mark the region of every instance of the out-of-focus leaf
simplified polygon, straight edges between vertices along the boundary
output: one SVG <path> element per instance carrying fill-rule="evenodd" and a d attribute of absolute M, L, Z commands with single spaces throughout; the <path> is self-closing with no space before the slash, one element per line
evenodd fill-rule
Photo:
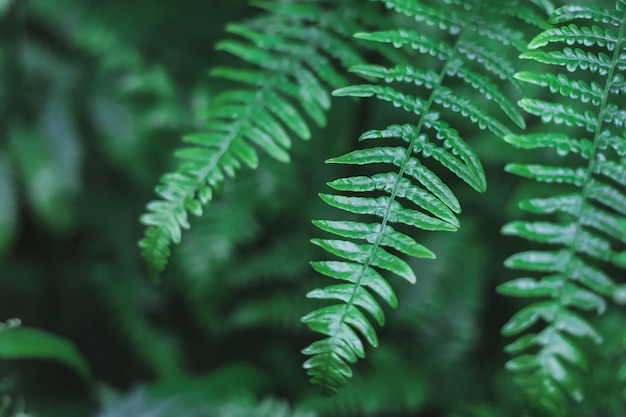
<path fill-rule="evenodd" d="M 71 341 L 51 333 L 32 328 L 16 327 L 10 328 L 0 329 L 0 359 L 33 359 L 52 360 L 57 361 L 71 368 L 79 374 L 84 381 L 88 381 L 92 378 L 90 372 L 87 362 Z"/>
<path fill-rule="evenodd" d="M 6 12 L 10 6 L 12 2 L 12 0 L 0 0 L 0 18 L 3 17 Z"/>
<path fill-rule="evenodd" d="M 44 224 L 53 230 L 58 232 L 67 230 L 71 225 L 73 217 L 73 200 L 76 189 L 75 180 L 62 169 L 61 164 L 56 161 L 45 141 L 34 131 L 18 128 L 11 131 L 11 147 L 21 179 L 25 184 L 30 205 L 37 216 Z"/>
<path fill-rule="evenodd" d="M 10 164 L 8 158 L 0 152 L 0 259 L 10 244 L 17 225 L 17 206 L 15 189 L 12 176 Z"/>

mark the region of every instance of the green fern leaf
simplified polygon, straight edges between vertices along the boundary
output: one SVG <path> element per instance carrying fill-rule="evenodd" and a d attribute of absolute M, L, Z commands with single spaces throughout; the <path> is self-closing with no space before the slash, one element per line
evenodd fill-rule
<path fill-rule="evenodd" d="M 395 48 L 399 48 L 405 45 L 421 53 L 436 57 L 442 60 L 446 60 L 453 51 L 448 44 L 438 41 L 416 32 L 403 30 L 396 31 L 392 31 L 368 33 L 359 33 L 355 34 L 356 38 L 369 41 L 392 44 Z"/>
<path fill-rule="evenodd" d="M 570 25 L 546 30 L 532 40 L 528 45 L 528 49 L 534 49 L 545 46 L 550 42 L 564 42 L 570 45 L 577 44 L 581 44 L 587 47 L 595 45 L 605 48 L 610 51 L 614 50 L 617 42 L 616 36 L 614 32 L 608 29 L 602 30 L 596 26 L 588 27 L 579 27 L 574 24 Z"/>
<path fill-rule="evenodd" d="M 549 21 L 554 24 L 559 24 L 569 22 L 577 19 L 590 20 L 611 25 L 617 27 L 621 26 L 621 17 L 617 12 L 617 11 L 604 9 L 598 6 L 575 4 L 564 6 L 554 11 L 551 15 Z"/>
<path fill-rule="evenodd" d="M 594 6 L 571 5 L 555 10 L 550 21 L 561 26 L 545 30 L 529 43 L 530 48 L 541 48 L 551 44 L 570 45 L 577 44 L 594 50 L 572 49 L 565 46 L 559 51 L 532 51 L 524 53 L 521 57 L 547 64 L 566 67 L 570 75 L 552 74 L 550 68 L 543 73 L 522 72 L 515 76 L 520 80 L 547 88 L 558 97 L 571 98 L 572 105 L 533 99 L 522 99 L 520 104 L 525 110 L 541 118 L 544 123 L 573 127 L 582 138 L 576 139 L 571 136 L 572 130 L 543 134 L 507 135 L 505 140 L 517 148 L 526 149 L 554 148 L 561 157 L 571 154 L 579 161 L 578 165 L 509 164 L 506 168 L 508 172 L 537 181 L 556 184 L 575 190 L 563 195 L 525 200 L 520 203 L 521 208 L 535 214 L 552 215 L 552 221 L 513 221 L 502 227 L 502 233 L 516 236 L 558 249 L 525 251 L 511 256 L 504 262 L 507 267 L 537 273 L 540 278 L 522 277 L 500 285 L 497 291 L 508 296 L 540 298 L 516 313 L 502 329 L 503 335 L 520 337 L 504 349 L 515 357 L 507 363 L 507 368 L 517 375 L 516 382 L 522 387 L 528 407 L 539 415 L 568 416 L 568 397 L 576 402 L 583 399 L 581 376 L 591 368 L 583 348 L 583 338 L 600 345 L 602 337 L 579 311 L 603 314 L 608 306 L 605 297 L 616 298 L 618 286 L 602 268 L 609 266 L 623 269 L 626 239 L 626 181 L 623 176 L 626 172 L 621 157 L 626 149 L 626 139 L 613 130 L 622 127 L 626 113 L 620 106 L 623 99 L 622 77 L 617 73 L 624 68 L 622 53 L 626 39 L 626 13 L 618 1 L 615 10 L 607 10 Z M 619 27 L 618 35 L 609 28 L 577 26 L 571 20 L 584 20 Z M 597 74 L 595 81 L 575 80 L 573 76 L 586 70 Z M 537 332 L 522 334 L 532 327 Z"/>
<path fill-rule="evenodd" d="M 423 22 L 429 25 L 434 26 L 453 35 L 458 34 L 464 25 L 464 20 L 462 15 L 453 9 L 449 9 L 443 10 L 427 6 L 414 1 L 406 0 L 398 0 L 394 1 L 384 1 L 385 5 L 388 9 L 392 9 L 409 17 L 413 18 L 418 22 Z"/>
<path fill-rule="evenodd" d="M 514 76 L 522 81 L 549 88 L 552 93 L 559 92 L 561 95 L 576 99 L 580 98 L 581 101 L 586 102 L 590 101 L 596 106 L 600 104 L 602 93 L 603 91 L 601 86 L 595 82 L 588 83 L 583 80 L 571 80 L 564 74 L 537 73 L 525 72 L 520 72 Z"/>
<path fill-rule="evenodd" d="M 505 136 L 505 140 L 516 148 L 525 149 L 548 148 L 554 148 L 560 156 L 564 156 L 570 153 L 578 154 L 587 159 L 591 153 L 593 146 L 592 142 L 586 139 L 575 139 L 564 134 L 554 133 L 542 134 L 510 135 Z"/>
<path fill-rule="evenodd" d="M 210 74 L 244 85 L 239 89 L 227 90 L 213 100 L 206 114 L 205 131 L 182 137 L 186 146 L 176 151 L 175 156 L 181 161 L 175 172 L 163 176 L 156 190 L 159 199 L 148 204 L 148 213 L 141 217 L 141 222 L 147 227 L 144 236 L 139 243 L 152 275 L 156 278 L 164 269 L 170 254 L 170 245 L 181 242 L 182 230 L 189 228 L 188 212 L 198 217 L 227 177 L 235 177 L 243 165 L 253 169 L 259 165 L 258 149 L 281 162 L 289 162 L 292 135 L 307 140 L 312 136 L 308 118 L 317 125 L 324 126 L 330 105 L 328 86 L 336 88 L 346 84 L 345 78 L 335 68 L 333 57 L 348 66 L 360 63 L 359 55 L 348 43 L 342 27 L 357 28 L 358 24 L 343 17 L 341 6 L 325 7 L 323 0 L 311 0 L 307 2 L 259 3 L 259 7 L 268 11 L 265 15 L 244 24 L 229 25 L 226 30 L 242 39 L 218 42 L 217 49 L 232 54 L 246 63 L 248 67 L 215 67 Z"/>
<path fill-rule="evenodd" d="M 411 56 L 416 52 L 426 56 L 422 68 L 411 65 L 356 65 L 350 71 L 377 82 L 340 88 L 334 92 L 335 96 L 374 97 L 406 111 L 411 122 L 367 131 L 360 136 L 359 141 L 376 141 L 382 145 L 353 151 L 325 162 L 329 163 L 372 166 L 377 171 L 369 176 L 357 175 L 332 181 L 327 184 L 338 194 L 319 194 L 324 202 L 345 212 L 368 217 L 370 221 L 350 220 L 317 220 L 313 223 L 322 230 L 343 239 L 312 239 L 313 243 L 341 261 L 312 261 L 313 269 L 343 283 L 313 290 L 307 297 L 326 300 L 331 303 L 303 317 L 302 321 L 324 337 L 302 351 L 311 357 L 303 364 L 313 383 L 329 394 L 336 393 L 352 374 L 349 364 L 365 356 L 364 340 L 377 347 L 378 339 L 370 318 L 383 325 L 385 317 L 383 308 L 376 300 L 376 295 L 393 308 L 398 305 L 394 290 L 381 272 L 390 272 L 411 283 L 418 279 L 409 264 L 398 255 L 434 259 L 434 253 L 416 242 L 408 233 L 416 230 L 456 231 L 461 225 L 456 215 L 461 209 L 459 201 L 444 180 L 421 161 L 430 158 L 481 193 L 486 189 L 485 174 L 478 158 L 449 120 L 464 118 L 479 131 L 488 130 L 501 138 L 511 132 L 502 120 L 507 118 L 519 126 L 524 126 L 524 120 L 503 88 L 503 79 L 517 87 L 521 84 L 509 59 L 491 52 L 489 45 L 509 46 L 513 53 L 524 43 L 522 34 L 504 23 L 511 12 L 494 3 L 479 1 L 449 1 L 436 5 L 412 0 L 383 0 L 387 8 L 437 29 L 442 36 L 433 36 L 432 28 L 424 32 L 401 28 L 395 30 L 356 34 L 356 38 L 394 48 Z M 402 86 L 408 84 L 424 93 L 424 97 L 402 91 Z M 454 87 L 460 84 L 476 93 L 472 96 L 460 95 Z M 514 2 L 513 10 L 536 10 L 530 6 Z M 491 108 L 485 106 L 484 101 L 490 102 Z"/>
<path fill-rule="evenodd" d="M 583 113 L 576 111 L 573 107 L 557 103 L 552 103 L 539 100 L 529 99 L 521 99 L 518 104 L 525 110 L 534 115 L 541 116 L 542 121 L 547 123 L 552 121 L 557 124 L 564 124 L 568 126 L 574 126 L 582 128 L 592 133 L 597 125 L 597 121 L 595 115 L 589 111 Z"/>
<path fill-rule="evenodd" d="M 375 243 L 381 234 L 381 228 L 380 224 L 369 224 L 356 222 L 338 221 L 330 221 L 314 220 L 313 223 L 319 228 L 325 231 L 347 238 L 364 240 L 370 243 Z M 382 232 L 381 245 L 392 248 L 409 256 L 434 259 L 435 256 L 433 252 L 418 243 L 410 237 L 394 230 L 391 226 L 387 226 Z"/>
<path fill-rule="evenodd" d="M 565 66 L 569 72 L 573 72 L 579 69 L 598 73 L 601 75 L 606 75 L 611 67 L 611 60 L 608 55 L 601 52 L 597 54 L 579 49 L 564 48 L 562 51 L 549 52 L 535 51 L 530 51 L 521 55 L 522 58 L 528 59 L 532 59 L 545 64 Z"/>
<path fill-rule="evenodd" d="M 456 197 L 446 184 L 437 176 L 433 172 L 423 165 L 416 159 L 410 159 L 404 167 L 404 172 L 409 176 L 416 180 L 437 199 L 443 203 L 451 210 L 456 213 L 460 213 L 460 205 Z M 373 148 L 354 151 L 340 157 L 329 159 L 327 163 L 355 164 L 360 165 L 381 163 L 392 164 L 399 168 L 403 162 L 402 158 L 406 152 L 404 148 L 398 147 L 387 147 L 383 148 Z"/>

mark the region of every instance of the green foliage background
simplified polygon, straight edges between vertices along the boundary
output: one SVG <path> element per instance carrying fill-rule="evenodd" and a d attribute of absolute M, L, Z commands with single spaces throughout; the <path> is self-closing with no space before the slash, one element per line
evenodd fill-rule
<path fill-rule="evenodd" d="M 489 187 L 482 195 L 456 183 L 455 191 L 462 204 L 461 227 L 457 233 L 421 233 L 419 241 L 437 254 L 437 259 L 410 259 L 417 283 L 394 281 L 400 307 L 386 310 L 387 324 L 377 330 L 381 346 L 367 349 L 367 359 L 353 366 L 355 375 L 336 397 L 326 398 L 307 382 L 300 351 L 316 338 L 299 319 L 320 306 L 304 294 L 327 283 L 308 264 L 325 256 L 308 240 L 318 235 L 310 220 L 334 218 L 334 210 L 317 197 L 331 180 L 358 172 L 354 167 L 323 164 L 325 160 L 355 149 L 361 132 L 403 120 L 404 112 L 376 102 L 333 97 L 325 128 L 311 123 L 311 141 L 293 140 L 288 165 L 261 154 L 258 169 L 243 168 L 235 181 L 226 180 L 201 218 L 193 218 L 158 285 L 151 281 L 137 245 L 144 228 L 138 221 L 162 173 L 175 171 L 177 162 L 171 156 L 183 134 L 202 131 L 204 114 L 214 98 L 231 84 L 206 75 L 210 67 L 241 65 L 231 56 L 214 50 L 216 42 L 226 37 L 225 24 L 255 18 L 264 12 L 239 0 L 157 2 L 153 1 L 0 0 L 0 321 L 19 318 L 23 327 L 0 329 L 0 416 L 69 416 L 362 416 L 485 417 L 529 415 L 520 406 L 520 391 L 503 365 L 508 360 L 499 330 L 523 304 L 495 293 L 496 286 L 520 275 L 501 266 L 506 258 L 523 248 L 524 242 L 499 234 L 502 224 L 521 217 L 517 201 L 543 193 L 546 187 L 504 173 L 505 163 L 533 161 L 533 156 L 514 151 L 511 145 L 461 119 L 455 124 L 482 161 Z M 591 319 L 606 341 L 588 354 L 593 370 L 582 377 L 586 400 L 570 410 L 570 416 L 624 416 L 626 338 L 623 308 L 610 303 L 607 314 Z M 359 1 L 345 3 L 364 12 L 363 27 L 404 25 L 407 19 Z M 355 41 L 355 47 L 368 62 L 402 58 Z M 352 85 L 361 81 L 336 63 Z M 529 40 L 540 31 L 520 26 Z M 539 120 L 526 117 L 529 130 L 539 127 Z M 19 340 L 18 353 L 10 353 L 10 340 Z M 525 62 L 525 69 L 537 70 L 538 64 Z"/>

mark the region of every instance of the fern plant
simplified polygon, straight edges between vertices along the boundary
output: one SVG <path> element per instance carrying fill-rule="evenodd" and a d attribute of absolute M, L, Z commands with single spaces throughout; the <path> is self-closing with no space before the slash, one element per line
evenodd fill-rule
<path fill-rule="evenodd" d="M 385 320 L 384 312 L 373 293 L 394 309 L 398 304 L 393 288 L 379 270 L 386 270 L 412 283 L 416 281 L 416 274 L 401 255 L 419 258 L 434 258 L 435 254 L 408 234 L 416 230 L 456 231 L 460 225 L 457 216 L 461 209 L 458 199 L 448 186 L 439 166 L 421 163 L 429 157 L 479 192 L 486 190 L 486 182 L 481 162 L 454 126 L 462 120 L 502 138 L 511 132 L 501 120 L 507 117 L 519 127 L 524 128 L 524 121 L 504 87 L 519 85 L 511 61 L 505 56 L 494 54 L 487 45 L 504 44 L 512 51 L 526 49 L 522 32 L 502 23 L 511 15 L 537 24 L 544 22 L 533 3 L 513 2 L 503 7 L 502 2 L 481 0 L 432 2 L 399 0 L 382 1 L 388 9 L 440 30 L 432 33 L 411 28 L 359 34 L 355 37 L 409 51 L 409 61 L 425 62 L 424 66 L 410 64 L 393 66 L 359 65 L 350 70 L 369 79 L 378 79 L 382 83 L 349 86 L 335 91 L 335 96 L 374 97 L 407 110 L 409 123 L 392 125 L 380 130 L 368 130 L 360 136 L 361 141 L 374 141 L 383 145 L 367 147 L 327 161 L 336 164 L 372 166 L 376 173 L 369 176 L 353 176 L 332 181 L 328 185 L 341 194 L 321 194 L 321 198 L 328 204 L 346 212 L 364 216 L 364 220 L 315 220 L 315 225 L 336 238 L 314 239 L 314 243 L 342 260 L 318 261 L 312 263 L 313 269 L 342 283 L 310 291 L 307 297 L 336 301 L 301 318 L 312 330 L 326 336 L 304 349 L 303 353 L 311 356 L 304 365 L 313 383 L 329 394 L 335 393 L 352 373 L 348 364 L 366 356 L 363 339 L 373 346 L 378 344 L 376 331 L 362 311 L 366 311 L 381 327 Z M 418 87 L 418 96 L 384 84 L 411 84 Z M 482 100 L 491 102 L 491 107 L 460 92 L 467 87 L 476 91 Z M 436 57 L 431 61 L 424 60 L 423 56 Z"/>
<path fill-rule="evenodd" d="M 182 230 L 189 227 L 188 212 L 200 217 L 204 206 L 212 200 L 214 191 L 220 188 L 226 176 L 234 177 L 243 164 L 255 169 L 260 161 L 256 149 L 261 149 L 277 161 L 288 162 L 292 135 L 308 141 L 311 135 L 310 118 L 317 126 L 323 126 L 326 120 L 325 113 L 330 107 L 329 87 L 336 88 L 346 85 L 345 77 L 335 68 L 334 59 L 348 67 L 361 61 L 351 44 L 345 41 L 346 32 L 351 33 L 358 27 L 348 7 L 321 0 L 304 1 L 256 2 L 267 14 L 246 24 L 233 24 L 226 27 L 230 33 L 240 36 L 245 41 L 227 40 L 218 43 L 216 48 L 234 55 L 252 68 L 218 67 L 211 70 L 213 76 L 236 82 L 244 86 L 227 90 L 213 100 L 206 113 L 206 131 L 185 136 L 183 140 L 188 146 L 178 150 L 175 155 L 183 161 L 174 172 L 164 175 L 156 191 L 160 199 L 148 204 L 148 212 L 140 219 L 147 227 L 140 245 L 153 275 L 157 275 L 165 268 L 170 252 L 171 243 L 180 243 Z"/>
<path fill-rule="evenodd" d="M 522 200 L 519 207 L 529 212 L 552 217 L 539 221 L 516 221 L 506 224 L 501 231 L 505 234 L 519 236 L 542 245 L 539 249 L 517 253 L 506 260 L 506 266 L 539 274 L 540 278 L 530 277 L 518 278 L 500 285 L 498 291 L 509 296 L 540 298 L 515 314 L 501 330 L 510 337 L 532 329 L 504 349 L 515 357 L 507 363 L 507 368 L 516 373 L 516 381 L 523 388 L 529 408 L 539 415 L 567 416 L 568 397 L 576 401 L 583 400 L 581 375 L 591 368 L 584 351 L 588 343 L 600 344 L 603 338 L 580 312 L 585 311 L 605 312 L 607 296 L 623 304 L 623 292 L 613 279 L 626 268 L 626 192 L 626 165 L 623 158 L 626 153 L 626 139 L 622 131 L 626 118 L 623 102 L 626 88 L 623 72 L 626 68 L 626 1 L 617 0 L 613 10 L 590 5 L 568 5 L 554 11 L 549 20 L 556 26 L 535 37 L 522 57 L 549 65 L 541 72 L 520 72 L 515 76 L 519 80 L 550 89 L 554 100 L 522 99 L 519 104 L 528 112 L 558 127 L 555 132 L 505 136 L 506 141 L 521 149 L 554 149 L 560 157 L 572 156 L 553 165 L 512 163 L 505 168 L 508 172 L 550 185 L 546 197 Z M 546 322 L 542 329 L 538 322 Z"/>

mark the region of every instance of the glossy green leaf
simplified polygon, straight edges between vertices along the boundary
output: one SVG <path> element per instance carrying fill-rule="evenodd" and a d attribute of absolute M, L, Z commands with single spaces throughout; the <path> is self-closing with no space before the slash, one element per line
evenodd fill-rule
<path fill-rule="evenodd" d="M 605 54 L 600 52 L 597 55 L 592 52 L 586 52 L 579 48 L 573 49 L 564 47 L 563 51 L 544 52 L 540 51 L 530 51 L 521 55 L 521 58 L 530 59 L 546 64 L 565 66 L 570 73 L 579 70 L 588 70 L 593 73 L 598 73 L 601 75 L 607 75 L 611 65 L 610 58 Z"/>
<path fill-rule="evenodd" d="M 438 74 L 431 70 L 424 71 L 409 65 L 399 65 L 389 68 L 377 65 L 370 65 L 362 64 L 350 68 L 350 72 L 356 73 L 362 76 L 367 77 L 381 78 L 388 82 L 394 81 L 399 82 L 412 83 L 418 86 L 424 86 L 430 89 L 438 82 Z"/>
<path fill-rule="evenodd" d="M 606 210 L 600 209 L 590 205 L 583 206 L 582 214 L 580 218 L 581 223 L 585 225 L 593 228 L 626 243 L 626 217 L 612 213 Z"/>
<path fill-rule="evenodd" d="M 370 85 L 364 84 L 366 85 L 356 85 L 342 88 L 334 91 L 332 95 L 340 97 L 344 96 L 357 97 L 375 97 L 381 100 L 392 103 L 396 107 L 400 107 L 409 112 L 417 114 L 421 114 L 424 110 L 426 104 L 424 100 L 398 91 L 391 87 L 384 86 Z"/>
<path fill-rule="evenodd" d="M 321 229 L 338 235 L 346 238 L 361 239 L 373 244 L 380 238 L 380 245 L 391 247 L 408 255 L 420 258 L 435 258 L 435 254 L 431 251 L 418 243 L 412 238 L 402 233 L 395 231 L 391 226 L 386 225 L 381 239 L 381 232 L 382 226 L 378 223 L 370 224 L 355 222 L 314 220 L 313 223 Z"/>
<path fill-rule="evenodd" d="M 563 304 L 583 310 L 594 311 L 599 314 L 603 314 L 605 312 L 607 307 L 606 302 L 603 298 L 588 290 L 582 288 L 578 285 L 567 283 L 563 289 L 562 300 Z"/>
<path fill-rule="evenodd" d="M 389 305 L 393 308 L 397 308 L 398 302 L 396 296 L 390 285 L 377 271 L 372 268 L 365 268 L 361 265 L 356 263 L 332 261 L 327 261 L 319 262 L 310 263 L 316 271 L 324 275 L 337 279 L 354 283 L 358 283 L 363 286 L 368 288 L 383 299 Z"/>
<path fill-rule="evenodd" d="M 427 135 L 419 133 L 416 126 L 408 125 L 392 125 L 383 130 L 369 130 L 361 135 L 360 140 L 391 138 L 400 138 L 409 143 L 413 143 L 413 154 L 420 154 L 426 158 L 431 157 L 462 179 L 476 190 L 481 192 L 486 189 L 486 182 L 481 164 L 478 158 L 456 133 L 441 123 L 426 121 L 425 126 L 434 128 L 437 132 L 436 139 L 443 139 L 443 148 L 429 140 Z"/>
<path fill-rule="evenodd" d="M 527 306 L 513 315 L 509 321 L 503 326 L 502 333 L 507 336 L 517 334 L 527 329 L 542 319 L 546 322 L 550 323 L 556 319 L 559 320 L 563 310 L 559 308 L 558 301 L 545 301 L 541 302 L 537 302 Z"/>
<path fill-rule="evenodd" d="M 563 225 L 547 222 L 531 222 L 515 221 L 504 225 L 500 232 L 506 235 L 513 235 L 523 237 L 530 240 L 542 243 L 559 244 L 569 244 L 572 240 L 576 231 L 576 224 Z"/>
<path fill-rule="evenodd" d="M 578 210 L 581 203 L 580 195 L 561 195 L 563 196 L 544 198 L 537 198 L 521 201 L 519 205 L 521 208 L 532 213 L 539 214 L 547 214 L 554 213 L 561 210 L 566 212 L 570 212 Z"/>
<path fill-rule="evenodd" d="M 461 208 L 458 200 L 448 186 L 435 174 L 423 165 L 417 160 L 413 158 L 409 160 L 405 167 L 405 173 L 409 176 L 416 180 L 454 212 L 459 213 Z M 380 147 L 353 151 L 340 157 L 333 158 L 326 161 L 328 163 L 354 164 L 360 165 L 383 163 L 392 164 L 396 166 L 401 166 L 406 157 L 406 149 L 398 147 Z"/>
<path fill-rule="evenodd" d="M 333 240 L 313 239 L 312 242 L 329 252 L 350 261 L 357 262 L 361 264 L 376 266 L 390 271 L 408 280 L 409 282 L 414 283 L 416 278 L 412 270 L 407 263 L 386 251 L 381 247 L 369 244 L 363 245 L 356 244 L 350 241 L 340 240 Z"/>
<path fill-rule="evenodd" d="M 540 363 L 536 357 L 532 355 L 522 355 L 510 360 L 506 362 L 506 369 L 513 371 L 526 371 L 535 369 L 539 367 Z"/>
<path fill-rule="evenodd" d="M 564 359 L 571 365 L 577 366 L 584 371 L 589 370 L 589 362 L 578 346 L 569 338 L 553 327 L 548 327 L 536 336 L 536 343 L 544 347 L 541 354 L 547 356 L 557 356 Z"/>
<path fill-rule="evenodd" d="M 368 33 L 359 33 L 355 34 L 356 38 L 369 41 L 392 44 L 394 47 L 398 48 L 405 45 L 424 54 L 435 56 L 442 60 L 448 58 L 452 53 L 450 46 L 443 42 L 437 42 L 426 36 L 412 31 L 400 30 L 395 31 L 380 32 Z"/>
<path fill-rule="evenodd" d="M 593 145 L 589 140 L 582 139 L 580 140 L 574 139 L 566 135 L 557 133 L 535 134 L 519 135 L 509 134 L 504 137 L 505 141 L 517 148 L 522 149 L 551 148 L 555 148 L 559 156 L 565 156 L 570 153 L 580 154 L 582 157 L 587 158 L 590 156 Z"/>
<path fill-rule="evenodd" d="M 616 285 L 611 278 L 598 268 L 588 265 L 581 260 L 577 258 L 572 261 L 572 268 L 573 272 L 571 278 L 578 281 L 597 292 L 606 296 L 612 296 L 616 289 Z"/>
<path fill-rule="evenodd" d="M 564 270 L 571 258 L 571 255 L 565 250 L 559 251 L 531 251 L 521 252 L 510 257 L 505 261 L 505 265 L 509 268 L 534 271 L 553 272 L 560 272 Z"/>
<path fill-rule="evenodd" d="M 82 379 L 86 382 L 91 381 L 91 374 L 87 362 L 72 342 L 54 334 L 36 329 L 23 327 L 10 328 L 0 329 L 0 358 L 7 360 L 32 359 L 57 361 L 67 366 L 79 374 Z"/>
<path fill-rule="evenodd" d="M 557 329 L 568 333 L 574 336 L 587 337 L 596 343 L 600 343 L 602 341 L 602 337 L 594 330 L 588 322 L 578 315 L 567 310 L 561 310 L 557 316 L 554 324 Z"/>
<path fill-rule="evenodd" d="M 543 182 L 552 183 L 561 183 L 572 184 L 579 187 L 582 186 L 587 176 L 587 171 L 583 168 L 577 168 L 557 167 L 537 165 L 508 164 L 505 168 L 506 172 Z"/>
<path fill-rule="evenodd" d="M 573 23 L 569 25 L 549 29 L 536 36 L 528 45 L 528 49 L 536 49 L 547 45 L 551 42 L 564 42 L 569 45 L 580 44 L 588 47 L 596 45 L 607 49 L 611 51 L 615 49 L 617 42 L 617 38 L 614 32 L 609 29 L 604 30 L 596 26 L 586 27 L 579 27 Z"/>
<path fill-rule="evenodd" d="M 453 10 L 443 10 L 436 8 L 426 6 L 416 2 L 394 1 L 387 1 L 388 7 L 392 8 L 396 11 L 414 19 L 418 22 L 423 22 L 429 25 L 436 26 L 440 29 L 448 32 L 451 34 L 458 34 L 464 24 L 463 16 L 457 13 Z"/>
<path fill-rule="evenodd" d="M 364 315 L 355 306 L 348 304 L 339 304 L 320 308 L 308 314 L 301 319 L 305 323 L 315 323 L 319 326 L 326 324 L 327 329 L 321 332 L 331 336 L 335 334 L 336 329 L 335 323 L 347 323 L 360 332 L 373 347 L 378 346 L 378 340 L 374 329 Z M 318 328 L 316 331 L 320 331 Z"/>
<path fill-rule="evenodd" d="M 553 122 L 557 124 L 564 124 L 567 126 L 574 126 L 585 129 L 589 132 L 594 132 L 598 124 L 596 116 L 592 113 L 587 111 L 582 114 L 578 112 L 572 107 L 558 103 L 552 103 L 539 100 L 529 99 L 523 99 L 518 102 L 522 108 L 530 113 L 541 117 L 543 122 Z"/>
<path fill-rule="evenodd" d="M 384 196 L 376 198 L 352 197 L 348 197 L 340 195 L 335 195 L 321 194 L 320 197 L 328 204 L 332 206 L 352 213 L 364 215 L 371 215 L 383 218 L 387 218 L 389 222 L 410 225 L 425 230 L 455 231 L 457 228 L 442 220 L 427 215 L 415 210 L 407 209 L 403 208 L 401 204 L 396 201 Z"/>
<path fill-rule="evenodd" d="M 572 4 L 561 7 L 555 10 L 550 17 L 550 22 L 554 24 L 563 23 L 578 19 L 584 19 L 609 24 L 613 26 L 620 26 L 621 19 L 616 11 L 607 10 L 595 5 Z"/>
<path fill-rule="evenodd" d="M 419 187 L 414 186 L 410 180 L 405 178 L 399 179 L 396 173 L 391 172 L 382 174 L 376 174 L 371 177 L 356 177 L 344 178 L 333 181 L 327 184 L 332 188 L 339 191 L 363 192 L 370 191 L 384 191 L 390 195 L 395 192 L 397 197 L 406 199 L 425 210 L 456 227 L 459 227 L 459 223 L 454 213 L 435 196 Z"/>
<path fill-rule="evenodd" d="M 358 359 L 357 356 L 346 341 L 342 339 L 337 341 L 333 345 L 330 339 L 322 339 L 313 343 L 306 348 L 302 350 L 302 354 L 311 355 L 323 354 L 333 349 L 336 354 L 345 360 L 351 363 L 355 363 Z"/>
<path fill-rule="evenodd" d="M 325 319 L 323 320 L 314 320 L 312 316 L 305 316 L 301 320 L 308 325 L 311 330 L 330 336 L 331 339 L 337 340 L 341 340 L 354 351 L 355 355 L 360 358 L 365 357 L 365 352 L 363 344 L 361 340 L 353 328 L 343 321 L 338 325 L 332 320 Z M 336 306 L 339 307 L 346 307 L 344 306 Z M 331 352 L 332 355 L 335 352 Z"/>
<path fill-rule="evenodd" d="M 504 352 L 511 354 L 518 354 L 534 346 L 539 344 L 538 335 L 534 333 L 527 333 L 520 337 L 514 342 L 504 347 Z"/>
<path fill-rule="evenodd" d="M 570 396 L 576 401 L 580 402 L 583 398 L 582 390 L 580 387 L 580 382 L 574 378 L 573 374 L 566 369 L 563 363 L 556 356 L 550 355 L 541 359 L 542 364 L 542 368 L 548 372 L 550 376 L 562 386 L 563 386 Z"/>
<path fill-rule="evenodd" d="M 519 297 L 548 297 L 557 298 L 562 284 L 562 280 L 560 276 L 556 277 L 560 279 L 557 282 L 545 280 L 537 281 L 531 278 L 520 278 L 498 285 L 497 292 L 504 295 Z"/>
<path fill-rule="evenodd" d="M 310 291 L 307 295 L 308 298 L 329 299 L 337 299 L 347 303 L 353 300 L 354 304 L 361 307 L 373 316 L 381 326 L 384 325 L 385 319 L 384 313 L 376 300 L 362 287 L 349 284 L 342 284 L 340 285 L 335 285 Z"/>
<path fill-rule="evenodd" d="M 601 102 L 603 91 L 603 87 L 593 80 L 589 83 L 583 80 L 571 80 L 566 74 L 537 73 L 531 72 L 518 72 L 515 76 L 518 80 L 548 88 L 553 93 L 559 93 L 564 96 L 574 99 L 579 99 L 584 103 L 591 102 L 594 106 L 599 106 Z"/>
<path fill-rule="evenodd" d="M 345 378 L 348 378 L 352 376 L 352 372 L 349 366 L 344 363 L 341 358 L 332 354 L 328 354 L 323 356 L 319 355 L 314 356 L 307 360 L 302 366 L 306 369 L 314 369 L 319 367 L 322 365 L 332 361 L 333 365 L 333 369 L 335 374 L 334 377 L 338 379 L 340 383 L 345 383 Z M 315 376 L 315 373 L 311 374 Z"/>
<path fill-rule="evenodd" d="M 626 185 L 626 166 L 622 164 L 606 160 L 608 161 L 600 161 L 596 164 L 594 172 L 602 175 L 612 180 L 621 185 Z"/>

